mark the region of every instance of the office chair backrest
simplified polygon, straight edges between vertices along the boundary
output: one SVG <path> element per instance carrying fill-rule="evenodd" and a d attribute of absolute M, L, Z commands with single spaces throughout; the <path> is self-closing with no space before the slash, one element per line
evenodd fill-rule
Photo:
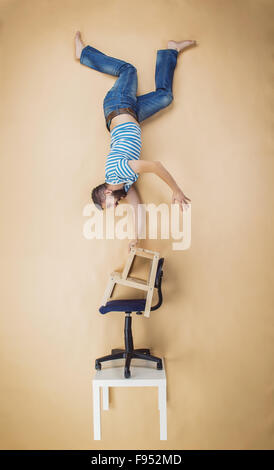
<path fill-rule="evenodd" d="M 155 288 L 158 288 L 159 286 L 160 281 L 163 273 L 162 269 L 164 261 L 164 258 L 160 258 L 158 262 L 157 270 L 155 280 Z"/>
<path fill-rule="evenodd" d="M 164 258 L 160 258 L 158 262 L 157 270 L 156 274 L 155 283 L 154 287 L 157 289 L 158 297 L 158 302 L 154 305 L 151 307 L 151 311 L 157 310 L 162 304 L 163 299 L 161 287 L 161 283 L 162 279 L 163 271 L 162 269 L 164 261 Z"/>

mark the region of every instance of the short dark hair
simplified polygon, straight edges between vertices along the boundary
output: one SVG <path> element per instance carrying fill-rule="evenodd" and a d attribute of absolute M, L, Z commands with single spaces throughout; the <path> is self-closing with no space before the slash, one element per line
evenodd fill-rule
<path fill-rule="evenodd" d="M 105 200 L 105 191 L 107 188 L 107 187 L 106 183 L 103 183 L 94 188 L 91 193 L 91 197 L 93 201 L 97 208 L 102 210 L 102 202 L 106 201 Z"/>

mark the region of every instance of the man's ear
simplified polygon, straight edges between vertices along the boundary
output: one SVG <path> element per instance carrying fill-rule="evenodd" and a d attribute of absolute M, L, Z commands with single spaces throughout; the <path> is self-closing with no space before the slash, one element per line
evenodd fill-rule
<path fill-rule="evenodd" d="M 111 194 L 112 192 L 113 191 L 109 189 L 105 189 L 104 193 L 107 194 Z"/>

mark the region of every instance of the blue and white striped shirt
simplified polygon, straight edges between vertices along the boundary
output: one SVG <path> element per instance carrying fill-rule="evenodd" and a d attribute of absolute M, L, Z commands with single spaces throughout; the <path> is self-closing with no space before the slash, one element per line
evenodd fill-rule
<path fill-rule="evenodd" d="M 140 156 L 141 148 L 141 129 L 139 125 L 133 122 L 128 122 L 116 125 L 110 133 L 111 137 L 111 143 L 110 147 L 111 149 L 107 157 L 105 168 L 105 182 L 112 185 L 124 183 L 124 190 L 127 192 L 131 186 L 138 178 L 139 174 L 134 172 L 129 165 L 128 161 L 133 159 L 138 160 Z"/>

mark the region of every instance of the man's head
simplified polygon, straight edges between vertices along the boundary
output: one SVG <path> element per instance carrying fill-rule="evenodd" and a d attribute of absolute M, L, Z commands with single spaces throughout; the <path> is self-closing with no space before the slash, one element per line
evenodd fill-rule
<path fill-rule="evenodd" d="M 117 206 L 120 200 L 126 196 L 126 192 L 124 188 L 115 190 L 109 189 L 109 185 L 106 183 L 104 183 L 92 189 L 91 196 L 94 203 L 98 209 L 103 209 Z"/>

